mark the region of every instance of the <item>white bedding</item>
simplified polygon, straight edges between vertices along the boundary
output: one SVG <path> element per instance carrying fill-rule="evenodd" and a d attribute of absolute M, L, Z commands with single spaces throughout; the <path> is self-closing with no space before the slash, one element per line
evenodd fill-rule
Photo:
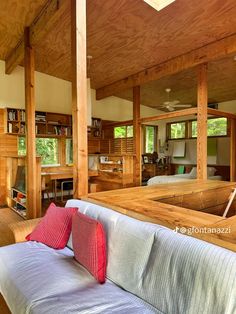
<path fill-rule="evenodd" d="M 179 182 L 186 181 L 194 179 L 196 179 L 196 177 L 192 177 L 189 173 L 187 174 L 180 174 L 165 176 L 156 176 L 151 178 L 147 181 L 147 185 L 161 184 L 165 184 Z M 222 177 L 220 176 L 209 176 L 208 179 L 211 180 L 222 180 Z"/>

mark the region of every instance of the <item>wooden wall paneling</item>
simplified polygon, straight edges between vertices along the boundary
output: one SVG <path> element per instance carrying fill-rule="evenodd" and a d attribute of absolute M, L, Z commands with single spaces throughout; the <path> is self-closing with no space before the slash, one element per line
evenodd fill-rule
<path fill-rule="evenodd" d="M 141 134 L 140 113 L 140 107 L 141 103 L 140 96 L 140 86 L 135 86 L 133 89 L 133 129 L 134 149 L 135 156 L 134 161 L 134 182 L 136 186 L 142 185 L 141 184 L 142 177 L 141 174 Z"/>
<path fill-rule="evenodd" d="M 101 142 L 100 144 L 101 140 L 99 139 L 93 138 L 89 138 L 88 141 L 88 153 L 91 154 L 100 153 L 101 147 L 100 149 Z"/>
<path fill-rule="evenodd" d="M 236 121 L 235 119 L 231 119 L 230 126 L 231 124 L 230 141 L 230 181 L 236 182 Z"/>
<path fill-rule="evenodd" d="M 25 87 L 25 100 L 26 122 L 26 152 L 26 179 L 27 201 L 27 218 L 29 219 L 36 218 L 37 214 L 37 180 L 36 175 L 37 171 L 36 164 L 36 150 L 35 117 L 35 87 L 34 72 L 35 68 L 34 61 L 34 51 L 30 45 L 29 28 L 26 28 L 25 31 Z"/>
<path fill-rule="evenodd" d="M 88 150 L 87 135 L 87 77 L 86 79 L 87 72 L 86 65 L 87 61 L 86 50 L 86 0 L 71 0 L 71 37 L 72 59 L 72 108 L 73 130 L 73 173 L 74 191 L 73 193 L 75 198 L 88 194 L 88 158 L 87 154 Z"/>
<path fill-rule="evenodd" d="M 207 117 L 208 95 L 207 72 L 207 64 L 203 64 L 199 65 L 198 70 L 198 88 L 197 93 L 198 97 L 197 118 L 197 179 L 201 179 L 206 180 L 207 178 Z"/>

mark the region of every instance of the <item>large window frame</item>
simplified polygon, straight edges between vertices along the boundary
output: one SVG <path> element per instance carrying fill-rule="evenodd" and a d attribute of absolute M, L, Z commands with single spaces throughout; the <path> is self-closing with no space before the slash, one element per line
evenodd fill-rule
<path fill-rule="evenodd" d="M 192 135 L 192 123 L 198 121 L 195 119 L 191 119 L 193 120 L 178 121 L 170 122 L 166 124 L 166 136 L 168 140 L 178 140 L 191 139 L 195 139 L 198 137 Z M 172 125 L 178 123 L 185 123 L 185 137 L 173 138 L 171 138 L 171 125 Z M 209 138 L 216 138 L 221 137 L 219 138 L 225 137 L 229 137 L 230 133 L 230 123 L 229 119 L 225 118 L 228 121 L 226 122 L 227 124 L 226 129 L 227 131 L 225 135 L 208 135 Z M 224 118 L 225 117 L 209 117 L 207 120 Z"/>
<path fill-rule="evenodd" d="M 166 136 L 168 140 L 179 140 L 188 138 L 188 120 L 183 120 L 185 121 L 178 121 L 170 122 L 166 124 Z M 185 130 L 184 134 L 185 133 L 183 137 L 179 137 L 173 138 L 171 136 L 171 125 L 175 125 L 173 124 L 184 124 L 185 126 Z"/>
<path fill-rule="evenodd" d="M 133 125 L 124 125 L 120 124 L 122 125 L 116 126 L 113 128 L 113 135 L 114 139 L 121 138 L 132 138 L 133 136 Z M 120 136 L 116 136 L 116 129 L 120 129 L 118 128 L 123 128 L 124 130 L 124 135 Z"/>
<path fill-rule="evenodd" d="M 56 146 L 57 153 L 56 162 L 54 163 L 49 163 L 45 162 L 44 164 L 43 159 L 37 151 L 37 156 L 40 156 L 41 158 L 41 166 L 44 167 L 56 167 L 61 166 L 62 160 L 62 153 L 61 155 L 62 148 L 62 144 L 60 139 L 56 137 L 36 137 L 36 152 L 37 150 L 37 141 L 42 140 L 48 139 L 49 140 L 55 140 L 57 148 Z M 18 139 L 18 155 L 23 156 L 27 155 L 26 154 L 26 137 L 24 136 L 19 136 Z"/>
<path fill-rule="evenodd" d="M 158 126 L 156 125 L 152 125 L 147 124 L 143 125 L 143 154 L 154 153 L 152 152 L 157 152 L 158 148 Z M 147 151 L 147 129 L 150 127 L 154 128 L 154 133 L 153 146 L 153 150 L 151 153 L 148 149 Z"/>

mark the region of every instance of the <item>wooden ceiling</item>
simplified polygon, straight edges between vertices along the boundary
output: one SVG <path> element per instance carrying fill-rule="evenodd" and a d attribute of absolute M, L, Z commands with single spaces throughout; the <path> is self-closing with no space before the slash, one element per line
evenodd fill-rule
<path fill-rule="evenodd" d="M 197 80 L 196 69 L 193 68 L 174 75 L 165 77 L 157 81 L 150 82 L 141 86 L 141 103 L 144 105 L 159 109 L 166 100 L 167 102 L 167 94 L 164 89 L 171 87 L 170 100 L 178 100 L 183 104 L 192 104 L 192 106 L 196 106 L 197 102 Z M 208 68 L 208 95 L 209 103 L 217 103 L 236 99 L 236 61 L 234 61 L 234 55 L 231 55 L 226 58 L 209 63 Z M 132 101 L 132 89 L 117 93 L 116 96 Z"/>
<path fill-rule="evenodd" d="M 90 75 L 92 79 L 92 87 L 97 88 L 104 86 L 155 65 L 230 35 L 236 33 L 236 0 L 230 0 L 177 0 L 172 4 L 159 12 L 153 9 L 142 0 L 87 0 L 87 46 L 88 54 L 93 56 L 90 71 Z M 47 36 L 40 42 L 36 44 L 36 70 L 70 81 L 71 76 L 70 39 L 70 0 L 65 0 L 68 6 L 63 18 L 53 24 Z M 0 59 L 5 60 L 7 56 L 16 45 L 22 36 L 24 27 L 30 25 L 33 20 L 39 13 L 46 0 L 0 0 Z M 142 100 L 144 104 L 153 106 L 165 100 L 165 95 L 156 95 L 167 87 L 173 87 L 172 97 L 188 103 L 196 101 L 195 91 L 192 87 L 195 83 L 194 70 L 189 70 L 171 78 L 166 78 L 158 82 L 153 82 L 145 85 L 142 89 Z M 217 78 L 211 89 L 216 91 L 211 95 L 212 99 L 220 99 L 218 93 L 222 89 L 221 83 L 225 82 L 223 72 L 221 82 Z M 227 74 L 231 66 L 221 64 Z M 230 89 L 232 94 L 234 89 L 231 76 L 227 83 L 232 83 Z M 121 97 L 129 98 L 126 93 L 119 93 Z M 219 67 L 215 72 L 221 71 L 220 63 L 214 66 Z M 180 93 L 179 89 L 186 90 Z M 221 95 L 221 99 L 226 97 Z"/>

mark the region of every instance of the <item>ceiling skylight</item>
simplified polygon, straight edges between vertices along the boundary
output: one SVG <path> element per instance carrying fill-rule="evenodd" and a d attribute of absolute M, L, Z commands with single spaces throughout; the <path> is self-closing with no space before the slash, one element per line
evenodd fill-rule
<path fill-rule="evenodd" d="M 144 0 L 144 2 L 145 2 L 158 11 L 162 10 L 164 8 L 175 1 L 176 0 Z"/>

